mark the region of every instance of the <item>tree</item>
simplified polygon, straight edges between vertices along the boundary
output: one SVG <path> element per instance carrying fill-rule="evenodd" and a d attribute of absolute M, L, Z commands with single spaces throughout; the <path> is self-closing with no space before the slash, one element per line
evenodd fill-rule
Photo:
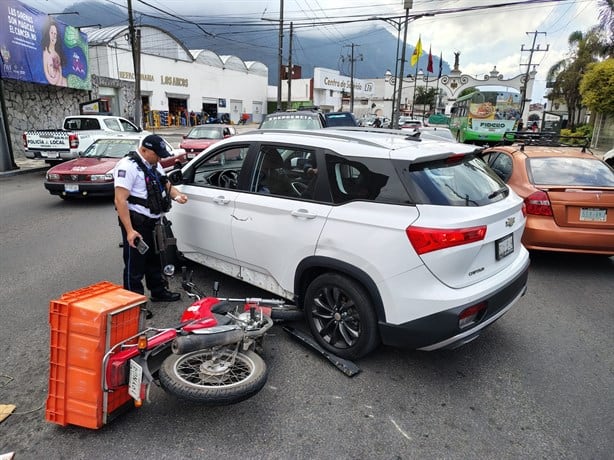
<path fill-rule="evenodd" d="M 415 103 L 421 105 L 428 105 L 430 109 L 436 105 L 436 100 L 437 92 L 436 88 L 432 87 L 427 88 L 421 86 L 416 88 L 416 92 Z"/>
<path fill-rule="evenodd" d="M 573 32 L 569 37 L 570 53 L 568 58 L 560 61 L 549 69 L 547 77 L 547 86 L 551 88 L 548 98 L 551 102 L 563 99 L 567 106 L 569 122 L 573 131 L 579 122 L 582 106 L 582 98 L 579 88 L 581 80 L 589 65 L 607 53 L 607 45 L 601 30 L 597 26 L 585 34 L 580 31 Z"/>
<path fill-rule="evenodd" d="M 587 70 L 580 83 L 580 91 L 582 98 L 582 103 L 594 111 L 609 115 L 614 115 L 614 58 L 610 58 L 602 62 L 594 63 L 588 66 Z"/>

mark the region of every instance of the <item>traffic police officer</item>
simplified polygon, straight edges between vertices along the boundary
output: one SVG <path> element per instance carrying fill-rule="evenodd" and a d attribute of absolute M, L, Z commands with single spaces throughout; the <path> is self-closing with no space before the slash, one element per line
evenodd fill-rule
<path fill-rule="evenodd" d="M 142 279 L 145 277 L 146 284 L 151 293 L 151 300 L 155 302 L 168 302 L 180 300 L 180 293 L 169 291 L 163 278 L 160 259 L 152 248 L 142 254 L 136 247 L 139 238 L 151 248 L 155 247 L 153 232 L 155 224 L 159 221 L 163 213 L 170 209 L 170 199 L 182 204 L 187 202 L 188 198 L 169 183 L 159 162 L 159 158 L 166 158 L 171 155 L 166 148 L 166 144 L 160 136 L 148 135 L 142 141 L 137 152 L 132 152 L 120 160 L 114 170 L 115 204 L 119 219 L 123 242 L 123 253 L 124 267 L 123 278 L 124 288 L 144 295 Z"/>

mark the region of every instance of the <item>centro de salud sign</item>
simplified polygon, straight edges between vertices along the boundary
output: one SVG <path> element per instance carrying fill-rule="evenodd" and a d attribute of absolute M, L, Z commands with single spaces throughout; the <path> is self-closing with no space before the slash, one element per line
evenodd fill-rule
<path fill-rule="evenodd" d="M 332 71 L 321 68 L 314 68 L 314 88 L 349 93 L 351 89 L 352 78 L 341 75 L 337 72 Z M 374 96 L 374 86 L 373 82 L 354 78 L 353 81 L 355 94 L 365 97 Z"/>

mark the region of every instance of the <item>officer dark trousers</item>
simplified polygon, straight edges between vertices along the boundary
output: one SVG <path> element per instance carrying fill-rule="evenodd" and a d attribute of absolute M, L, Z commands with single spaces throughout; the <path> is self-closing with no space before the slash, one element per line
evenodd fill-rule
<path fill-rule="evenodd" d="M 124 268 L 123 277 L 124 289 L 144 295 L 144 289 L 142 281 L 143 277 L 145 277 L 146 284 L 153 297 L 165 290 L 165 281 L 162 275 L 159 254 L 155 253 L 153 230 L 158 219 L 153 219 L 130 210 L 131 223 L 134 229 L 141 234 L 144 242 L 149 246 L 149 250 L 145 254 L 141 255 L 137 249 L 130 246 L 127 240 L 127 234 L 125 228 L 120 222 L 123 244 L 123 252 Z"/>

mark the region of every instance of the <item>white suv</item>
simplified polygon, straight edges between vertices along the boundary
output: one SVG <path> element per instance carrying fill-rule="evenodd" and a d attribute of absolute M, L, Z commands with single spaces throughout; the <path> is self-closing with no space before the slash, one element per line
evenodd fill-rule
<path fill-rule="evenodd" d="M 171 181 L 190 198 L 187 204 L 173 207 L 169 214 L 181 256 L 293 301 L 303 310 L 315 339 L 329 351 L 346 358 L 359 358 L 381 344 L 429 350 L 459 346 L 477 337 L 480 331 L 503 315 L 526 290 L 529 262 L 528 251 L 520 244 L 525 222 L 523 203 L 475 154 L 472 146 L 411 138 L 401 131 L 383 132 L 367 128 L 362 131 L 327 130 L 319 131 L 253 131 L 224 140 L 207 149 L 182 169 L 170 174 Z"/>

